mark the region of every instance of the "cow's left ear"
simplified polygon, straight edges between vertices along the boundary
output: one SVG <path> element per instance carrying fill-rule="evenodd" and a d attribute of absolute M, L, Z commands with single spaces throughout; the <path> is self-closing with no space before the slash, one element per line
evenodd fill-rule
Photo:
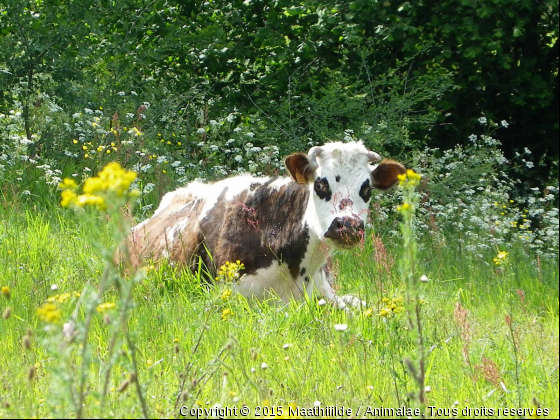
<path fill-rule="evenodd" d="M 389 159 L 384 159 L 372 172 L 372 179 L 374 187 L 382 190 L 386 190 L 390 188 L 395 185 L 398 180 L 398 175 L 405 174 L 406 170 L 404 166 L 400 163 Z"/>
<path fill-rule="evenodd" d="M 303 153 L 293 153 L 285 158 L 284 162 L 286 167 L 290 173 L 293 179 L 300 184 L 306 184 L 313 179 L 313 173 L 314 171 L 310 168 L 308 156 Z"/>

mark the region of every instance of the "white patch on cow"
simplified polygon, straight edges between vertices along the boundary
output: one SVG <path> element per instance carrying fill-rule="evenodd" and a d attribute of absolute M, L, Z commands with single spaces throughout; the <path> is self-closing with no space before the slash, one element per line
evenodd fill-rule
<path fill-rule="evenodd" d="M 293 279 L 287 267 L 279 262 L 275 261 L 269 267 L 257 270 L 255 274 L 242 276 L 238 283 L 233 286 L 234 290 L 247 297 L 253 297 L 261 299 L 276 295 L 284 302 L 287 303 L 292 299 L 299 299 L 305 294 L 305 287 L 302 279 Z"/>
<path fill-rule="evenodd" d="M 249 175 L 242 175 L 239 176 L 222 180 L 213 184 L 200 184 L 205 188 L 203 188 L 201 197 L 205 198 L 206 200 L 205 204 L 201 212 L 199 219 L 205 218 L 208 213 L 216 204 L 221 195 L 227 187 L 227 190 L 224 198 L 229 201 L 244 191 L 249 189 L 250 185 L 256 183 L 265 183 L 270 178 L 255 178 Z"/>

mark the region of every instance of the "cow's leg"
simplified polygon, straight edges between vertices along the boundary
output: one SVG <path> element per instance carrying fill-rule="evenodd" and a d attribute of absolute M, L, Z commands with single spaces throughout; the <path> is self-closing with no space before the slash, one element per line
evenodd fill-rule
<path fill-rule="evenodd" d="M 329 302 L 339 309 L 343 310 L 356 309 L 366 306 L 366 302 L 352 295 L 348 295 L 338 296 L 335 292 L 332 285 L 332 277 L 326 268 L 322 267 L 316 275 L 313 282 L 315 290 L 327 301 Z"/>

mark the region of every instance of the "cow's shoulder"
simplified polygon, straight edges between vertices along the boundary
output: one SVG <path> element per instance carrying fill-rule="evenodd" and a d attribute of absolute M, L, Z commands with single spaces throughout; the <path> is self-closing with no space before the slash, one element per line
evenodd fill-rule
<path fill-rule="evenodd" d="M 269 268 L 274 261 L 284 263 L 293 275 L 297 277 L 299 266 L 305 254 L 309 240 L 308 228 L 305 224 L 304 218 L 310 189 L 298 184 L 287 178 L 270 178 L 236 177 L 214 184 L 220 187 L 210 206 L 206 205 L 200 220 L 200 229 L 214 260 L 218 265 L 230 261 L 241 260 L 245 265 L 247 273 L 255 274 L 259 269 Z"/>

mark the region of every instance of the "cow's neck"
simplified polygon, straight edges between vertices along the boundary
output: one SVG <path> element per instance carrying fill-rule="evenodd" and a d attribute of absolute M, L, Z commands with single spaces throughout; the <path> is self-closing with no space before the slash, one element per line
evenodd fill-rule
<path fill-rule="evenodd" d="M 327 262 L 334 251 L 333 247 L 326 244 L 322 234 L 322 228 L 319 221 L 313 199 L 313 184 L 311 184 L 309 188 L 310 188 L 309 198 L 304 218 L 304 222 L 309 230 L 309 241 L 306 253 L 303 262 L 308 272 L 312 275 L 319 271 Z"/>

